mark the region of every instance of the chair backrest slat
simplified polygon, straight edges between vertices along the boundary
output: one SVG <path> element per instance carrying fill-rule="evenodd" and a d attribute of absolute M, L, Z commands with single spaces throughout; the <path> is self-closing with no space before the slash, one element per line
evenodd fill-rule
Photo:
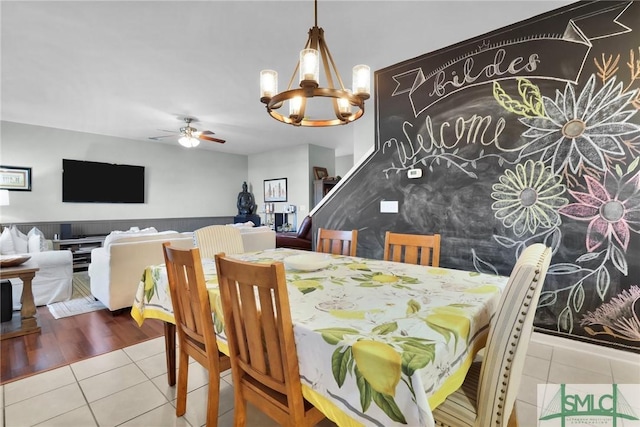
<path fill-rule="evenodd" d="M 200 310 L 201 304 L 201 295 L 198 290 L 197 281 L 198 279 L 193 267 L 188 266 L 184 266 L 184 273 L 181 277 L 186 279 L 183 285 L 182 297 L 180 303 L 183 310 L 184 324 L 187 325 L 188 330 L 192 330 L 201 336 L 204 334 L 204 327 L 201 320 Z"/>
<path fill-rule="evenodd" d="M 265 344 L 265 351 L 268 356 L 269 371 L 275 379 L 284 383 L 283 361 L 279 350 L 280 344 L 280 337 L 277 325 L 275 321 L 277 317 L 270 289 L 261 287 L 259 290 L 260 305 L 261 313 L 263 319 L 261 323 L 262 325 Z"/>
<path fill-rule="evenodd" d="M 349 231 L 338 230 L 334 230 L 319 228 L 318 233 L 316 247 L 316 252 L 328 253 L 338 255 L 356 256 L 358 231 L 357 229 Z"/>
<path fill-rule="evenodd" d="M 245 327 L 241 317 L 237 316 L 233 316 L 232 320 L 237 337 L 237 343 L 239 358 L 242 360 L 250 360 L 249 356 L 248 339 L 245 332 Z M 241 310 L 241 304 L 239 296 L 238 298 L 237 288 L 234 292 L 230 292 L 229 297 L 230 310 L 235 312 Z"/>
<path fill-rule="evenodd" d="M 254 289 L 251 285 L 243 287 L 241 283 L 238 290 L 240 299 L 241 309 L 244 316 L 244 320 L 243 324 L 245 336 L 247 340 L 248 355 L 249 359 L 245 361 L 258 371 L 264 374 L 268 373 L 264 348 L 261 335 L 261 318 L 257 304 Z"/>
<path fill-rule="evenodd" d="M 440 234 L 428 235 L 423 235 L 396 233 L 387 231 L 385 235 L 384 258 L 385 260 L 438 267 L 439 266 L 441 238 Z"/>

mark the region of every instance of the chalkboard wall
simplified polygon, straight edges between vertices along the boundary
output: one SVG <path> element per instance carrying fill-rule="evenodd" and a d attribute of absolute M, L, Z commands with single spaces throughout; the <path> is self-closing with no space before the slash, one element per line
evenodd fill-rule
<path fill-rule="evenodd" d="M 606 2 L 579 2 L 453 46 L 396 64 L 375 72 L 376 150 L 314 215 L 314 228 L 359 229 L 358 256 L 381 259 L 385 231 L 442 235 L 441 266 L 508 275 L 523 247 L 541 241 L 552 247 L 554 254 L 534 323 L 539 331 L 640 353 L 640 113 L 640 2 Z M 380 213 L 380 200 L 399 201 L 399 214 Z M 418 167 L 424 173 L 420 179 L 408 179 L 407 170 Z"/>

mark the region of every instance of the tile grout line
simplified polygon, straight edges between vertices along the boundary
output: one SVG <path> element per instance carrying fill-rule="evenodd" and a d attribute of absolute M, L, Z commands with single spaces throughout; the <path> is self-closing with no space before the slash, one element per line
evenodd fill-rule
<path fill-rule="evenodd" d="M 76 373 L 73 369 L 70 363 L 69 368 L 76 382 L 77 386 L 82 394 L 82 395 L 85 400 L 86 405 L 97 427 L 98 426 L 99 426 L 98 420 L 97 419 L 92 408 L 88 401 L 88 399 L 85 393 L 83 388 L 82 388 L 78 379 Z M 57 416 L 64 415 L 62 414 L 61 414 Z"/>
<path fill-rule="evenodd" d="M 161 352 L 149 355 L 138 360 L 134 360 L 132 356 L 123 348 L 108 353 L 114 353 L 118 351 L 122 351 L 130 362 L 144 375 L 145 380 L 139 383 L 102 397 L 98 400 L 104 399 L 117 393 L 145 383 L 150 382 L 153 386 L 164 398 L 164 402 L 158 406 L 150 409 L 118 424 L 119 425 L 129 422 L 145 415 L 169 403 L 170 406 L 175 410 L 174 399 L 172 399 L 164 393 L 162 389 L 153 380 L 167 373 L 166 371 L 152 378 L 139 364 L 153 357 L 157 357 Z M 550 355 L 548 359 L 537 355 L 527 355 L 539 361 L 548 362 L 548 368 L 544 379 L 535 379 L 541 383 L 552 384 L 550 376 L 553 366 L 559 367 L 571 366 L 563 363 L 557 359 L 562 351 L 568 350 L 563 347 L 557 347 L 553 345 L 549 345 L 550 349 Z M 76 372 L 69 363 L 69 370 L 71 371 L 72 377 L 83 396 L 85 406 L 87 406 L 91 414 L 93 421 L 98 425 L 98 421 L 85 392 L 81 385 Z M 2 398 L 0 403 L 3 409 L 2 419 L 3 425 L 6 425 L 6 387 L 1 385 Z M 608 371 L 612 381 L 615 381 L 614 374 L 614 365 L 613 361 L 605 357 L 600 357 L 603 363 L 608 363 Z M 586 375 L 597 373 L 607 375 L 603 372 L 594 371 L 580 367 L 572 366 L 582 372 Z M 232 388 L 233 384 L 227 380 L 231 376 L 221 373 L 221 382 Z M 109 373 L 124 366 L 118 366 L 88 377 L 83 380 L 95 377 L 94 376 Z M 536 390 L 536 404 L 533 405 L 517 397 L 516 404 L 532 406 L 537 406 L 537 388 Z M 233 411 L 235 407 L 231 406 L 232 407 L 223 413 L 219 413 L 218 419 Z M 186 425 L 193 425 L 184 415 L 182 418 Z M 51 391 L 73 384 L 73 382 L 57 387 Z M 190 393 L 208 386 L 205 384 L 191 391 Z M 65 414 L 63 414 L 59 414 L 47 420 L 41 421 L 41 423 L 45 423 L 51 419 Z M 75 411 L 82 407 L 82 406 L 70 410 L 64 413 L 66 414 L 70 412 Z M 44 393 L 39 393 L 26 399 L 39 396 Z M 521 423 L 528 421 L 521 418 Z M 27 400 L 23 398 L 20 402 Z"/>

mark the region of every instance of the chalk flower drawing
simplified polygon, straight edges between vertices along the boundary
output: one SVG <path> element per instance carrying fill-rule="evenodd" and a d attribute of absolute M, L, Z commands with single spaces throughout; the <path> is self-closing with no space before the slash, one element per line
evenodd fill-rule
<path fill-rule="evenodd" d="M 593 312 L 587 313 L 582 319 L 581 324 L 589 334 L 594 335 L 605 334 L 633 341 L 640 341 L 640 321 L 638 318 L 637 305 L 640 300 L 640 287 L 634 285 L 628 290 L 624 290 L 610 301 L 601 305 Z M 602 326 L 603 331 L 597 331 L 591 327 L 597 325 Z"/>
<path fill-rule="evenodd" d="M 640 171 L 627 180 L 618 180 L 610 174 L 613 179 L 605 179 L 607 187 L 590 176 L 585 176 L 588 192 L 568 191 L 578 201 L 560 209 L 561 214 L 580 221 L 589 221 L 586 239 L 586 249 L 590 252 L 597 250 L 602 244 L 613 236 L 622 248 L 627 249 L 630 237 L 630 231 L 640 234 Z"/>
<path fill-rule="evenodd" d="M 636 90 L 622 94 L 622 83 L 615 85 L 615 79 L 610 79 L 599 91 L 595 90 L 595 75 L 591 75 L 580 94 L 576 94 L 573 85 L 567 84 L 563 93 L 557 90 L 555 100 L 543 95 L 543 101 L 545 116 L 532 118 L 524 117 L 518 120 L 529 128 L 522 135 L 533 140 L 521 151 L 521 156 L 525 157 L 542 152 L 541 160 L 546 164 L 550 164 L 554 173 L 561 173 L 568 165 L 572 173 L 578 173 L 581 168 L 590 168 L 600 172 L 605 172 L 607 168 L 606 157 L 620 157 L 624 155 L 622 136 L 639 131 L 640 126 L 626 122 L 636 113 L 635 109 L 624 110 L 636 94 Z"/>
<path fill-rule="evenodd" d="M 508 228 L 512 228 L 516 236 L 523 236 L 526 232 L 535 233 L 539 226 L 546 229 L 558 226 L 561 222 L 558 209 L 568 204 L 568 199 L 561 197 L 567 188 L 561 183 L 562 177 L 553 173 L 550 167 L 546 167 L 542 162 L 529 160 L 522 164 L 517 164 L 515 171 L 507 169 L 504 174 L 500 176 L 499 182 L 492 186 L 493 192 L 491 196 L 495 201 L 492 205 L 496 218 L 502 221 L 503 225 Z"/>

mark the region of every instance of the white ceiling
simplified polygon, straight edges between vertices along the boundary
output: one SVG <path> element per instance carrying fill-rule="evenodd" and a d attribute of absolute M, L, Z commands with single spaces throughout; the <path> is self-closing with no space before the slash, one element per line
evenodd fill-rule
<path fill-rule="evenodd" d="M 352 154 L 355 126 L 371 126 L 372 121 L 361 120 L 349 125 L 326 128 L 299 128 L 277 122 L 268 115 L 259 99 L 259 70 L 271 67 L 279 72 L 280 91 L 286 87 L 313 22 L 313 4 L 312 0 L 266 1 L 2 1 L 0 5 L 1 23 L 2 120 L 150 142 L 149 137 L 168 134 L 158 129 L 177 129 L 182 125 L 178 117 L 191 116 L 198 118 L 195 128 L 214 131 L 215 136 L 226 140 L 227 144 L 203 143 L 199 147 L 228 153 L 251 154 L 305 143 L 334 148 L 337 155 Z M 325 38 L 346 86 L 351 87 L 351 67 L 364 62 L 374 71 L 570 3 L 565 1 L 320 1 L 318 5 L 318 25 L 325 29 Z M 375 98 L 366 102 L 366 114 L 373 114 Z M 176 145 L 177 136 L 159 141 Z"/>

